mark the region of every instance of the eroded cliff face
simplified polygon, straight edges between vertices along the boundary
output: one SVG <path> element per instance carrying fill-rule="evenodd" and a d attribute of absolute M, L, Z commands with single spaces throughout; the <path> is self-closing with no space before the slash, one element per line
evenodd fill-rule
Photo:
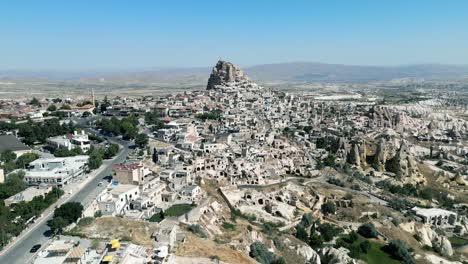
<path fill-rule="evenodd" d="M 216 89 L 220 85 L 226 85 L 232 83 L 239 83 L 249 81 L 248 77 L 247 77 L 239 67 L 229 62 L 220 60 L 217 63 L 215 67 L 213 67 L 212 72 L 208 80 L 207 90 Z"/>

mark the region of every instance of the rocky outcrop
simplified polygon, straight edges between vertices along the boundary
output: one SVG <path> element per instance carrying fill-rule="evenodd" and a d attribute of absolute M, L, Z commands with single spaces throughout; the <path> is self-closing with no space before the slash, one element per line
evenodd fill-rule
<path fill-rule="evenodd" d="M 425 179 L 418 169 L 416 160 L 410 151 L 410 148 L 407 142 L 403 140 L 396 154 L 392 159 L 388 161 L 387 167 L 388 171 L 395 173 L 397 179 L 403 182 L 413 184 L 424 183 Z"/>
<path fill-rule="evenodd" d="M 376 150 L 374 157 L 372 166 L 378 171 L 383 172 L 385 169 L 385 165 L 387 158 L 387 153 L 385 143 L 385 139 L 381 137 L 377 145 Z"/>
<path fill-rule="evenodd" d="M 367 164 L 366 160 L 367 158 L 366 149 L 366 145 L 364 140 L 360 140 L 362 141 L 356 141 L 352 142 L 350 150 L 348 155 L 347 158 L 348 163 L 359 167 L 362 166 L 366 166 Z"/>
<path fill-rule="evenodd" d="M 213 66 L 212 72 L 209 78 L 207 86 L 207 90 L 216 89 L 220 85 L 226 85 L 230 83 L 238 83 L 248 81 L 247 77 L 239 67 L 229 62 L 219 60 L 214 68 Z"/>
<path fill-rule="evenodd" d="M 437 234 L 437 233 L 428 226 L 425 225 L 418 228 L 416 228 L 416 237 L 417 235 L 419 241 L 424 245 L 430 246 L 431 247 L 437 252 L 445 256 L 449 256 L 453 255 L 453 250 L 450 241 L 445 236 Z"/>
<path fill-rule="evenodd" d="M 358 166 L 358 167 L 361 166 L 361 156 L 359 152 L 359 147 L 357 143 L 353 141 L 349 155 L 346 157 L 348 157 L 348 161 L 350 164 Z"/>
<path fill-rule="evenodd" d="M 367 157 L 366 142 L 367 141 L 363 140 L 360 142 L 359 149 L 359 154 L 362 167 L 363 166 L 367 166 Z"/>
<path fill-rule="evenodd" d="M 425 263 L 432 264 L 462 264 L 462 262 L 456 261 L 450 261 L 442 258 L 433 254 L 428 254 L 424 256 L 424 259 Z"/>
<path fill-rule="evenodd" d="M 311 264 L 321 264 L 320 256 L 319 256 L 317 252 L 313 250 L 310 246 L 309 246 L 304 245 L 297 248 L 297 254 L 302 256 L 306 261 L 306 263 Z"/>
<path fill-rule="evenodd" d="M 326 264 L 355 264 L 358 262 L 357 261 L 348 256 L 349 250 L 345 248 L 341 247 L 337 249 L 336 249 L 332 247 L 326 247 L 322 249 L 321 249 L 319 253 L 321 261 L 321 263 Z"/>

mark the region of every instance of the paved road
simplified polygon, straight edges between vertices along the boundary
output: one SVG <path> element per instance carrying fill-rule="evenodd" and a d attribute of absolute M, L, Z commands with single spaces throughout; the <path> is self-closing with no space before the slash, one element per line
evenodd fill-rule
<path fill-rule="evenodd" d="M 31 231 L 10 249 L 4 254 L 0 256 L 0 263 L 11 264 L 23 264 L 28 263 L 34 254 L 28 252 L 34 244 L 39 244 L 45 245 L 49 238 L 46 234 L 49 229 L 46 221 L 51 219 L 52 215 L 47 218 Z M 125 147 L 117 156 L 114 160 L 104 161 L 105 168 L 85 186 L 72 197 L 70 201 L 79 202 L 86 204 L 96 197 L 96 195 L 106 186 L 98 186 L 98 183 L 111 174 L 111 166 L 120 163 L 124 161 L 129 151 L 128 145 L 126 142 L 118 141 L 118 143 Z"/>

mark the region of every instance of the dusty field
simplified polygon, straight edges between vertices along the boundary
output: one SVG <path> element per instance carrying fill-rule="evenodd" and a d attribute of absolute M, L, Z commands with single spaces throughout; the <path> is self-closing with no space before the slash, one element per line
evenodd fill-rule
<path fill-rule="evenodd" d="M 153 232 L 157 230 L 158 226 L 157 223 L 151 223 L 143 221 L 138 221 L 115 217 L 102 217 L 93 220 L 91 224 L 79 227 L 74 230 L 73 231 L 88 237 L 92 238 L 115 239 L 127 240 L 139 245 L 148 246 L 152 246 L 153 241 L 150 237 Z"/>
<path fill-rule="evenodd" d="M 256 262 L 244 253 L 232 249 L 226 245 L 216 245 L 213 241 L 205 239 L 201 239 L 193 235 L 194 234 L 187 233 L 187 237 L 186 243 L 179 246 L 175 254 L 179 256 L 190 257 L 205 257 L 209 258 L 213 256 L 218 256 L 221 261 L 232 264 L 255 264 Z"/>

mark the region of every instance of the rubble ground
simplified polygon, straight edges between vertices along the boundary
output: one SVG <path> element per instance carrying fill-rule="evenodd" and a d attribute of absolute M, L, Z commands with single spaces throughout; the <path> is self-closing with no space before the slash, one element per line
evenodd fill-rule
<path fill-rule="evenodd" d="M 257 263 L 244 253 L 232 249 L 227 245 L 220 245 L 210 240 L 201 239 L 192 234 L 187 233 L 186 242 L 177 248 L 176 255 L 180 256 L 193 257 L 209 257 L 218 256 L 220 260 L 227 263 L 236 264 L 252 264 Z"/>
<path fill-rule="evenodd" d="M 125 241 L 129 241 L 136 244 L 151 247 L 153 244 L 153 239 L 151 239 L 151 235 L 158 229 L 158 224 L 145 221 L 132 220 L 118 217 L 102 217 L 94 219 L 89 224 L 81 226 L 72 230 L 72 233 L 90 238 L 113 239 L 120 239 Z"/>

